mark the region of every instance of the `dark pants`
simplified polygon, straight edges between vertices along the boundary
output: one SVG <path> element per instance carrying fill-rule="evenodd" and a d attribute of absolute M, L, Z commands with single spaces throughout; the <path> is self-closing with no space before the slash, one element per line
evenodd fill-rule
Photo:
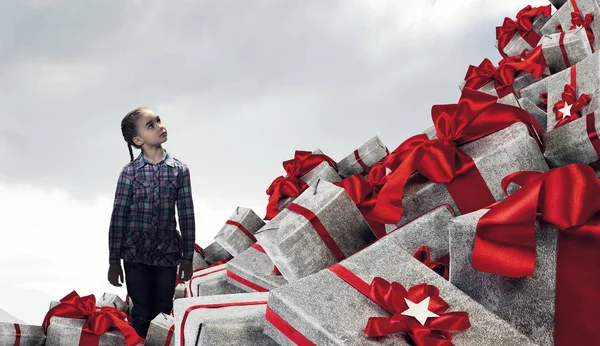
<path fill-rule="evenodd" d="M 133 307 L 131 312 L 132 326 L 140 337 L 145 338 L 151 321 L 161 313 L 170 314 L 173 307 L 173 300 L 177 270 L 177 266 L 171 266 L 167 267 L 159 266 L 154 266 L 124 261 L 125 280 L 128 294 L 132 301 Z"/>

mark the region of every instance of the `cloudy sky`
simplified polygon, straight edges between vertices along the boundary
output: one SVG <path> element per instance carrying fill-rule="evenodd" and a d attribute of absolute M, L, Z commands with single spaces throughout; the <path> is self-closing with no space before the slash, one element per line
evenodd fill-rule
<path fill-rule="evenodd" d="M 195 205 L 197 243 L 205 247 L 238 205 L 252 208 L 262 217 L 268 200 L 265 191 L 274 178 L 284 173 L 280 163 L 292 157 L 295 149 L 310 150 L 318 148 L 338 161 L 376 134 L 392 150 L 405 139 L 431 126 L 430 109 L 432 105 L 458 101 L 460 83 L 469 64 L 478 64 L 485 56 L 496 62 L 501 58 L 493 46 L 495 26 L 524 6 L 523 0 L 301 0 L 124 1 L 23 0 L 0 2 L 0 207 L 2 238 L 0 245 L 0 308 L 29 323 L 40 324 L 47 307 L 46 300 L 59 299 L 74 289 L 82 295 L 112 292 L 125 296 L 125 290 L 107 283 L 108 255 L 107 235 L 117 178 L 122 167 L 129 162 L 129 153 L 120 131 L 120 121 L 128 111 L 142 104 L 156 110 L 169 130 L 169 141 L 163 146 L 175 157 L 190 165 Z M 531 5 L 547 5 L 546 1 L 534 0 Z"/>

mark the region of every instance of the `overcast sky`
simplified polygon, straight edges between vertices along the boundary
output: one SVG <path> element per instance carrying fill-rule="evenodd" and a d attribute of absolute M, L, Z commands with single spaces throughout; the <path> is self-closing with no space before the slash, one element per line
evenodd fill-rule
<path fill-rule="evenodd" d="M 125 289 L 110 286 L 106 279 L 108 264 L 108 228 L 118 174 L 130 158 L 120 131 L 120 121 L 130 109 L 143 105 L 155 109 L 170 132 L 164 148 L 190 166 L 195 206 L 197 243 L 206 247 L 237 205 L 253 208 L 260 217 L 264 216 L 267 199 L 265 191 L 273 179 L 284 173 L 280 162 L 292 158 L 295 149 L 308 150 L 319 148 L 338 162 L 376 134 L 392 151 L 405 139 L 431 126 L 430 109 L 433 104 L 455 103 L 459 96 L 459 86 L 469 64 L 477 65 L 485 56 L 496 62 L 501 58 L 493 46 L 495 27 L 526 4 L 520 0 L 321 0 L 105 1 L 18 0 L 0 2 L 0 204 L 2 239 L 0 243 L 0 295 L 0 308 L 29 323 L 39 325 L 48 306 L 37 301 L 24 302 L 24 288 L 39 291 L 38 300 L 61 298 L 74 289 L 82 295 L 112 292 L 125 296 Z M 537 0 L 528 4 L 545 6 L 547 1 Z"/>

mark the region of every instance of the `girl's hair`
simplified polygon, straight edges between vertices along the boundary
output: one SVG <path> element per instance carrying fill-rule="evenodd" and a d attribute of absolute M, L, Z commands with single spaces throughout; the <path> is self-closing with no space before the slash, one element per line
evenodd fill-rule
<path fill-rule="evenodd" d="M 137 134 L 136 123 L 138 119 L 148 108 L 146 107 L 138 107 L 128 113 L 122 120 L 121 125 L 122 134 L 124 138 L 127 143 L 130 155 L 131 161 L 133 161 L 134 157 L 133 153 L 132 146 L 138 149 L 142 149 L 134 143 L 133 139 Z"/>

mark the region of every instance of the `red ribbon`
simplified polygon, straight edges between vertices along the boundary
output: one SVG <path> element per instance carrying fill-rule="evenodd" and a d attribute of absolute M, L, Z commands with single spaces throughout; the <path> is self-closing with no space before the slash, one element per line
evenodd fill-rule
<path fill-rule="evenodd" d="M 307 338 L 292 326 L 286 321 L 274 312 L 267 306 L 265 318 L 271 324 L 291 341 L 298 346 L 317 346 Z"/>
<path fill-rule="evenodd" d="M 363 174 L 369 173 L 370 169 L 363 161 L 360 156 L 358 152 L 358 150 L 354 150 L 354 155 L 357 162 L 361 167 L 363 170 Z"/>
<path fill-rule="evenodd" d="M 235 226 L 236 227 L 254 243 L 256 242 L 256 239 L 252 233 L 245 228 L 245 226 L 240 223 L 236 221 L 231 220 L 227 220 L 226 223 L 226 224 Z"/>
<path fill-rule="evenodd" d="M 275 179 L 265 192 L 270 196 L 267 208 L 267 212 L 264 220 L 270 220 L 279 213 L 278 202 L 282 197 L 297 197 L 309 186 L 299 178 L 306 174 L 323 162 L 328 162 L 332 167 L 336 167 L 336 162 L 324 154 L 313 154 L 308 151 L 296 151 L 294 158 L 283 162 L 283 167 L 288 177 L 281 176 Z"/>
<path fill-rule="evenodd" d="M 194 244 L 194 250 L 198 253 L 203 257 L 204 257 L 204 252 L 202 248 L 198 244 Z"/>
<path fill-rule="evenodd" d="M 592 54 L 594 51 L 593 47 L 593 43 L 595 40 L 595 36 L 591 28 L 592 23 L 594 18 L 593 13 L 590 13 L 583 15 L 580 11 L 577 5 L 576 0 L 569 0 L 573 8 L 573 12 L 571 14 L 571 21 L 572 25 L 570 28 L 570 30 L 574 29 L 578 27 L 583 27 L 586 31 L 586 35 L 590 44 L 592 50 Z"/>
<path fill-rule="evenodd" d="M 600 280 L 593 274 L 600 272 L 600 197 L 600 183 L 591 167 L 580 164 L 573 164 L 542 173 L 530 171 L 518 172 L 504 177 L 501 187 L 505 190 L 510 183 L 517 183 L 521 188 L 494 206 L 480 218 L 477 225 L 472 257 L 472 267 L 477 270 L 515 278 L 530 276 L 534 274 L 536 251 L 535 223 L 537 212 L 542 221 L 555 225 L 559 229 L 556 262 L 555 345 L 586 345 L 597 339 L 597 322 L 600 318 L 600 303 L 598 296 L 600 289 Z"/>
<path fill-rule="evenodd" d="M 517 12 L 516 21 L 506 17 L 503 22 L 502 26 L 496 27 L 496 37 L 498 41 L 498 50 L 503 57 L 507 56 L 504 49 L 514 35 L 518 34 L 532 47 L 536 47 L 541 37 L 540 35 L 533 30 L 533 21 L 535 16 L 550 16 L 551 12 L 551 5 L 533 8 L 529 5 Z"/>
<path fill-rule="evenodd" d="M 457 147 L 476 140 L 498 131 L 518 122 L 523 122 L 539 144 L 537 133 L 542 135 L 543 131 L 531 114 L 519 108 L 497 103 L 496 97 L 465 87 L 458 104 L 448 105 L 436 105 L 432 107 L 432 116 L 438 139 L 431 140 L 424 134 L 413 136 L 399 146 L 397 150 L 404 148 L 413 151 L 400 153 L 405 158 L 397 169 L 388 176 L 386 183 L 379 193 L 377 202 L 371 214 L 377 221 L 388 224 L 396 224 L 400 219 L 403 211 L 402 204 L 404 186 L 409 178 L 414 172 L 418 172 L 434 183 L 444 183 L 462 215 L 477 210 L 496 202 L 472 159 Z"/>
<path fill-rule="evenodd" d="M 345 267 L 340 264 L 335 264 L 328 269 L 390 313 L 391 317 L 370 317 L 364 332 L 368 336 L 385 336 L 400 332 L 406 332 L 417 346 L 432 346 L 451 345 L 452 335 L 449 331 L 460 331 L 468 329 L 470 325 L 467 312 L 453 312 L 447 313 L 449 306 L 439 295 L 439 291 L 437 287 L 423 283 L 412 287 L 407 290 L 398 282 L 391 283 L 380 277 L 375 277 L 370 285 Z M 440 317 L 428 318 L 423 326 L 414 317 L 402 315 L 408 308 L 405 298 L 417 304 L 428 297 L 430 298 L 428 309 Z"/>
<path fill-rule="evenodd" d="M 597 132 L 595 124 L 595 116 L 594 112 L 591 113 L 587 115 L 586 116 L 586 130 L 588 134 L 588 137 L 598 156 L 600 157 L 600 139 Z M 596 161 L 596 166 L 600 161 Z M 596 168 L 600 170 L 600 167 Z"/>
<path fill-rule="evenodd" d="M 18 323 L 14 323 L 15 331 L 15 341 L 14 346 L 20 346 L 20 340 L 22 336 L 22 335 L 19 324 Z"/>
<path fill-rule="evenodd" d="M 164 346 L 170 346 L 173 337 L 175 325 L 172 325 L 169 330 L 165 341 Z"/>
<path fill-rule="evenodd" d="M 566 33 L 563 30 L 560 34 L 559 39 L 559 46 L 561 50 L 562 57 L 566 67 L 570 67 L 571 65 L 570 61 L 567 54 L 566 49 L 564 45 L 564 38 Z"/>
<path fill-rule="evenodd" d="M 228 272 L 227 270 L 226 275 L 232 279 L 258 292 L 268 292 L 269 290 L 252 282 L 248 280 L 229 271 Z"/>
<path fill-rule="evenodd" d="M 206 276 L 210 274 L 215 273 L 226 270 L 226 268 L 221 268 L 214 270 L 207 270 L 210 268 L 202 268 L 204 269 L 198 271 L 194 276 L 192 276 L 188 283 L 188 293 L 189 291 L 191 296 L 193 291 L 192 288 L 192 283 L 194 279 L 201 277 Z"/>
<path fill-rule="evenodd" d="M 73 291 L 60 300 L 60 304 L 50 309 L 44 318 L 42 326 L 46 332 L 51 318 L 55 316 L 60 317 L 84 319 L 88 320 L 83 324 L 79 345 L 98 345 L 99 341 L 101 335 L 108 331 L 111 326 L 114 326 L 121 331 L 124 336 L 126 345 L 131 346 L 143 343 L 143 339 L 137 335 L 133 327 L 128 324 L 126 314 L 112 307 L 105 307 L 97 308 L 94 295 L 90 295 L 81 297 L 74 291 Z"/>
<path fill-rule="evenodd" d="M 576 95 L 576 65 L 571 67 L 570 74 L 570 84 L 565 85 L 564 91 L 561 96 L 561 100 L 554 104 L 553 110 L 556 120 L 558 121 L 554 128 L 560 127 L 580 118 L 579 112 L 592 98 L 587 94 L 582 94 L 578 99 Z M 567 105 L 571 105 L 569 114 L 563 114 L 562 109 Z"/>
<path fill-rule="evenodd" d="M 387 179 L 386 174 L 386 168 L 382 162 L 378 162 L 372 166 L 367 180 L 360 174 L 356 174 L 334 184 L 343 188 L 360 211 L 375 235 L 378 239 L 386 235 L 385 225 L 377 221 L 371 217 L 372 212 L 377 202 L 378 193 L 384 185 Z"/>
<path fill-rule="evenodd" d="M 251 247 L 261 252 L 266 254 L 266 252 L 262 246 L 256 243 L 251 246 Z M 281 275 L 281 274 L 277 267 L 274 264 L 273 270 L 273 274 L 276 275 Z"/>
<path fill-rule="evenodd" d="M 423 245 L 415 252 L 414 257 L 429 268 L 437 273 L 445 279 L 448 280 L 449 276 L 449 254 L 445 254 L 445 255 L 432 262 L 430 252 L 428 246 Z"/>

